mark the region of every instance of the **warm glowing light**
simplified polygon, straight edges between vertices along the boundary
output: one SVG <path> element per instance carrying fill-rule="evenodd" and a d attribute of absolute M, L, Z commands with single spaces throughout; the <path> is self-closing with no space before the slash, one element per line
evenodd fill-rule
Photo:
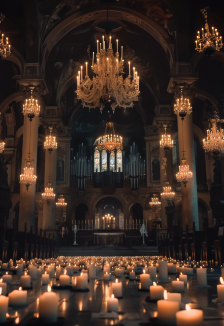
<path fill-rule="evenodd" d="M 191 113 L 192 111 L 192 107 L 189 99 L 188 98 L 184 98 L 183 93 L 183 86 L 180 86 L 180 97 L 177 97 L 176 99 L 176 103 L 174 105 L 174 113 L 180 116 L 182 120 L 183 120 L 186 115 Z"/>
<path fill-rule="evenodd" d="M 187 304 L 186 303 L 185 308 L 188 312 L 189 311 L 191 310 L 191 307 Z"/>
<path fill-rule="evenodd" d="M 156 194 L 153 194 L 153 197 L 152 197 L 150 202 L 149 203 L 150 206 L 153 207 L 157 207 L 161 206 L 161 202 L 159 200 L 156 196 Z"/>
<path fill-rule="evenodd" d="M 114 123 L 112 122 L 107 122 L 104 136 L 102 136 L 96 139 L 94 143 L 95 149 L 97 149 L 101 151 L 105 149 L 106 151 L 110 152 L 116 149 L 117 150 L 123 150 L 123 137 L 115 134 L 114 125 Z"/>
<path fill-rule="evenodd" d="M 164 300 L 167 300 L 168 296 L 167 295 L 167 290 L 164 290 Z"/>
<path fill-rule="evenodd" d="M 163 192 L 161 194 L 161 198 L 169 200 L 173 199 L 175 196 L 175 192 L 172 192 L 171 190 L 171 186 L 169 186 L 169 182 L 166 182 L 165 185 L 165 187 L 163 187 Z"/>
<path fill-rule="evenodd" d="M 223 277 L 220 277 L 220 283 L 223 284 L 224 284 L 224 282 Z"/>
<path fill-rule="evenodd" d="M 155 282 L 153 282 L 153 286 L 157 286 L 157 283 Z"/>
<path fill-rule="evenodd" d="M 44 149 L 45 149 L 49 150 L 50 154 L 54 149 L 58 149 L 57 148 L 56 136 L 52 136 L 52 132 L 53 128 L 51 127 L 49 127 L 50 132 L 49 136 L 46 136 L 46 139 L 44 143 Z"/>
<path fill-rule="evenodd" d="M 168 124 L 164 124 L 165 133 L 161 135 L 160 146 L 162 148 L 164 148 L 164 150 L 168 150 L 168 149 L 173 147 L 173 140 L 171 139 L 171 135 L 166 133 L 167 125 Z"/>
<path fill-rule="evenodd" d="M 52 286 L 48 285 L 47 290 L 49 292 L 51 292 L 51 287 Z"/>

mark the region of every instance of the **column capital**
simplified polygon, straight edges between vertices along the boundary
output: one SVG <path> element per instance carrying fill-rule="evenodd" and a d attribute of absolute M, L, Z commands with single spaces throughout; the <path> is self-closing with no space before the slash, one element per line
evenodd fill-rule
<path fill-rule="evenodd" d="M 45 95 L 48 93 L 48 89 L 46 83 L 44 79 L 34 78 L 21 78 L 23 79 L 18 79 L 17 82 L 19 85 L 19 90 L 24 92 L 26 95 L 26 93 L 30 93 L 30 88 L 31 86 L 35 87 L 33 93 L 40 96 L 41 95 Z"/>
<path fill-rule="evenodd" d="M 193 73 L 192 68 L 192 66 L 190 62 L 176 62 L 176 63 L 172 72 L 172 75 L 169 82 L 167 90 L 170 93 L 176 93 L 176 87 L 183 85 L 186 87 L 192 86 L 196 81 L 197 83 L 198 77 Z"/>
<path fill-rule="evenodd" d="M 153 124 L 158 131 L 158 133 L 164 133 L 164 124 L 165 126 L 166 124 L 167 132 L 170 132 L 174 127 L 176 123 L 176 117 L 155 117 L 153 121 Z"/>

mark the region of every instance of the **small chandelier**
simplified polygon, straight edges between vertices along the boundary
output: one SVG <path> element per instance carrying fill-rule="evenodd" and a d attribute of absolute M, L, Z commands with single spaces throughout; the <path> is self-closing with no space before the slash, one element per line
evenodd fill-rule
<path fill-rule="evenodd" d="M 10 55 L 11 51 L 11 45 L 9 45 L 8 37 L 6 37 L 5 41 L 4 38 L 4 34 L 1 34 L 0 45 L 0 59 L 5 58 L 9 55 Z M 5 16 L 1 14 L 0 15 L 0 23 L 2 22 Z"/>
<path fill-rule="evenodd" d="M 51 202 L 49 201 L 55 199 L 55 195 L 56 196 L 53 191 L 53 188 L 51 188 L 51 184 L 49 181 L 47 184 L 47 187 L 45 187 L 45 191 L 46 192 L 42 193 L 42 198 L 47 200 L 48 205 Z"/>
<path fill-rule="evenodd" d="M 21 112 L 25 115 L 29 115 L 28 116 L 31 122 L 32 120 L 35 116 L 39 116 L 40 114 L 40 105 L 38 103 L 38 99 L 34 99 L 33 96 L 33 91 L 35 87 L 30 87 L 30 89 L 31 95 L 29 99 L 26 99 L 25 103 L 23 105 L 23 112 Z"/>
<path fill-rule="evenodd" d="M 220 129 L 217 128 L 217 124 L 218 122 L 222 122 L 224 121 L 220 119 L 217 113 L 216 111 L 212 119 L 210 119 L 212 125 L 211 129 L 208 129 L 207 132 L 207 136 L 204 140 L 203 138 L 203 147 L 206 153 L 207 152 L 212 152 L 216 157 L 222 151 L 224 150 L 224 130 L 220 128 Z"/>
<path fill-rule="evenodd" d="M 1 141 L 1 134 L 2 126 L 1 125 L 2 121 L 1 112 L 0 113 L 0 154 L 2 154 L 4 150 L 5 145 L 5 141 L 4 143 L 2 139 Z"/>
<path fill-rule="evenodd" d="M 168 149 L 173 147 L 173 140 L 171 139 L 171 135 L 166 133 L 167 125 L 168 124 L 164 124 L 165 133 L 161 135 L 160 146 L 160 148 L 164 148 L 165 151 L 168 150 Z"/>
<path fill-rule="evenodd" d="M 163 199 L 172 200 L 175 196 L 175 192 L 172 192 L 171 189 L 171 185 L 170 187 L 169 182 L 166 182 L 165 185 L 165 187 L 163 187 L 163 193 L 162 191 L 161 196 Z"/>
<path fill-rule="evenodd" d="M 36 182 L 37 177 L 38 176 L 34 175 L 34 168 L 31 167 L 31 164 L 30 155 L 28 155 L 28 159 L 29 158 L 26 162 L 26 167 L 24 169 L 24 173 L 20 175 L 20 183 L 26 185 L 26 190 L 28 191 L 30 185 L 35 184 Z"/>
<path fill-rule="evenodd" d="M 190 170 L 189 172 L 189 165 L 186 165 L 186 159 L 184 158 L 184 154 L 183 152 L 183 157 L 181 161 L 181 165 L 179 167 L 179 171 L 176 175 L 177 182 L 183 182 L 185 188 L 188 181 L 189 181 L 193 178 L 193 174 Z"/>
<path fill-rule="evenodd" d="M 109 38 L 109 46 L 106 50 L 104 36 L 102 36 L 102 49 L 98 39 L 97 41 L 97 46 L 96 63 L 94 59 L 94 53 L 93 51 L 92 63 L 91 67 L 94 75 L 91 80 L 88 74 L 88 62 L 86 62 L 86 74 L 83 79 L 83 66 L 81 66 L 81 70 L 78 71 L 77 82 L 77 98 L 81 100 L 83 107 L 95 108 L 99 106 L 101 113 L 107 102 L 111 102 L 111 107 L 114 113 L 115 107 L 122 107 L 125 109 L 129 107 L 133 107 L 135 101 L 138 101 L 139 91 L 139 77 L 133 67 L 133 77 L 131 77 L 131 71 L 130 62 L 128 62 L 129 66 L 129 74 L 124 80 L 123 76 L 124 72 L 123 45 L 121 48 L 121 56 L 119 55 L 118 48 L 118 40 L 116 40 L 116 51 L 115 55 L 112 48 L 111 35 Z"/>
<path fill-rule="evenodd" d="M 190 102 L 189 99 L 185 98 L 184 99 L 183 92 L 183 86 L 180 86 L 181 91 L 180 92 L 180 97 L 177 97 L 176 99 L 176 103 L 174 105 L 174 113 L 180 116 L 182 120 L 183 120 L 186 115 L 191 113 L 192 111 L 192 107 Z"/>
<path fill-rule="evenodd" d="M 116 135 L 114 129 L 114 123 L 112 122 L 107 122 L 106 124 L 105 135 L 98 138 L 96 140 L 94 143 L 94 146 L 100 151 L 105 149 L 106 151 L 110 152 L 116 149 L 116 150 L 120 149 L 121 151 L 123 148 L 123 137 L 121 136 Z"/>
<path fill-rule="evenodd" d="M 157 207 L 161 206 L 161 202 L 159 200 L 156 196 L 156 194 L 153 194 L 153 197 L 152 197 L 150 202 L 149 203 L 150 206 L 153 207 Z"/>
<path fill-rule="evenodd" d="M 58 197 L 58 202 L 56 203 L 56 207 L 66 207 L 67 205 L 66 201 L 65 203 L 65 197 L 64 199 L 63 195 L 60 195 L 59 199 Z"/>
<path fill-rule="evenodd" d="M 57 148 L 56 136 L 52 136 L 52 132 L 53 128 L 51 127 L 49 127 L 50 132 L 49 136 L 46 136 L 46 139 L 44 143 L 44 149 L 46 149 L 51 153 L 54 149 L 58 149 Z"/>
<path fill-rule="evenodd" d="M 207 11 L 206 9 L 202 9 L 201 11 L 205 19 L 205 28 L 201 28 L 202 33 L 201 34 L 199 30 L 197 36 L 195 43 L 196 45 L 195 50 L 199 52 L 204 52 L 206 56 L 212 57 L 210 56 L 216 51 L 220 51 L 223 45 L 222 40 L 222 36 L 217 35 L 219 34 L 217 30 L 212 27 L 212 31 L 210 33 L 209 28 L 209 26 L 207 20 Z"/>

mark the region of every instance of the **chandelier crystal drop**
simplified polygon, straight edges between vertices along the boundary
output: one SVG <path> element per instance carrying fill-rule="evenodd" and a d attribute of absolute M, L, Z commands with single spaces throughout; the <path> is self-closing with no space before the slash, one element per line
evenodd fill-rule
<path fill-rule="evenodd" d="M 220 128 L 220 129 L 217 128 L 217 124 L 218 122 L 222 122 L 224 121 L 220 119 L 216 112 L 215 113 L 214 118 L 210 119 L 212 125 L 211 129 L 208 129 L 207 132 L 207 136 L 204 140 L 203 138 L 203 147 L 205 151 L 206 152 L 210 152 L 216 155 L 220 154 L 220 152 L 224 150 L 224 130 Z"/>
<path fill-rule="evenodd" d="M 114 123 L 112 122 L 107 122 L 106 124 L 105 135 L 100 137 L 95 140 L 94 144 L 95 148 L 101 151 L 104 150 L 110 152 L 116 149 L 117 150 L 122 150 L 123 148 L 123 137 L 115 134 L 114 127 Z"/>
<path fill-rule="evenodd" d="M 65 198 L 62 196 L 64 195 L 60 195 L 59 199 L 58 197 L 58 202 L 56 204 L 57 207 L 66 207 L 67 205 L 66 201 L 65 203 Z"/>
<path fill-rule="evenodd" d="M 30 87 L 30 90 L 31 94 L 29 99 L 26 99 L 24 104 L 23 105 L 23 115 L 28 115 L 28 116 L 31 122 L 32 120 L 35 116 L 39 116 L 40 114 L 40 105 L 38 103 L 38 99 L 34 99 L 33 96 L 33 91 L 35 87 Z"/>
<path fill-rule="evenodd" d="M 167 125 L 168 124 L 164 124 L 165 133 L 161 135 L 160 146 L 160 148 L 164 148 L 164 150 L 168 150 L 168 149 L 173 147 L 173 140 L 171 139 L 171 135 L 166 133 Z"/>
<path fill-rule="evenodd" d="M 163 199 L 172 200 L 175 196 L 175 192 L 172 192 L 171 187 L 169 184 L 169 182 L 166 182 L 165 185 L 165 187 L 163 187 L 163 193 L 162 191 L 161 196 Z"/>
<path fill-rule="evenodd" d="M 191 113 L 192 111 L 192 107 L 189 99 L 188 98 L 184 98 L 183 93 L 183 86 L 180 87 L 181 90 L 180 97 L 177 97 L 176 99 L 176 103 L 174 105 L 174 113 L 180 116 L 182 120 L 183 120 L 186 115 Z"/>
<path fill-rule="evenodd" d="M 86 74 L 83 78 L 83 65 L 78 73 L 77 80 L 77 98 L 81 100 L 83 107 L 94 108 L 99 107 L 102 113 L 105 104 L 109 102 L 114 113 L 115 107 L 122 107 L 125 109 L 129 107 L 133 107 L 134 102 L 138 101 L 139 91 L 139 77 L 133 66 L 133 76 L 131 76 L 131 69 L 130 62 L 128 62 L 129 66 L 129 75 L 124 79 L 123 75 L 124 73 L 123 46 L 121 48 L 121 57 L 118 50 L 118 40 L 116 40 L 116 51 L 115 55 L 112 48 L 111 35 L 109 38 L 109 46 L 106 50 L 104 36 L 102 36 L 102 46 L 97 39 L 97 45 L 96 62 L 95 60 L 93 51 L 92 64 L 91 68 L 94 76 L 91 79 L 88 74 L 88 62 L 86 62 Z"/>
<path fill-rule="evenodd" d="M 190 170 L 189 172 L 189 165 L 186 164 L 186 160 L 183 154 L 183 157 L 181 161 L 181 165 L 179 167 L 179 171 L 176 175 L 177 182 L 183 182 L 185 188 L 188 181 L 189 181 L 193 178 L 193 174 Z"/>
<path fill-rule="evenodd" d="M 54 149 L 58 149 L 57 148 L 56 136 L 52 136 L 52 132 L 53 128 L 51 127 L 49 127 L 50 132 L 49 136 L 46 136 L 46 139 L 44 143 L 44 149 L 49 150 L 50 154 Z"/>
<path fill-rule="evenodd" d="M 51 188 L 51 184 L 49 181 L 46 188 L 45 186 L 45 191 L 46 192 L 42 193 L 42 198 L 47 200 L 48 203 L 51 200 L 55 199 L 55 195 L 56 196 L 53 191 L 53 188 Z"/>
<path fill-rule="evenodd" d="M 25 184 L 26 186 L 27 192 L 28 190 L 30 185 L 35 184 L 36 182 L 37 177 L 34 173 L 34 168 L 31 167 L 31 163 L 30 158 L 29 159 L 26 163 L 26 167 L 24 167 L 24 173 L 20 175 L 20 182 L 21 184 Z"/>
<path fill-rule="evenodd" d="M 161 202 L 159 200 L 156 196 L 156 194 L 153 194 L 153 197 L 152 197 L 150 202 L 149 203 L 150 206 L 153 207 L 157 207 L 161 206 Z"/>
<path fill-rule="evenodd" d="M 207 11 L 206 9 L 202 9 L 201 11 L 205 19 L 205 28 L 201 28 L 201 34 L 198 30 L 195 45 L 195 50 L 199 52 L 204 52 L 206 56 L 210 56 L 216 51 L 220 51 L 220 50 L 223 46 L 222 40 L 222 36 L 219 36 L 219 34 L 217 30 L 213 26 L 211 31 L 209 30 L 209 26 L 207 20 Z"/>

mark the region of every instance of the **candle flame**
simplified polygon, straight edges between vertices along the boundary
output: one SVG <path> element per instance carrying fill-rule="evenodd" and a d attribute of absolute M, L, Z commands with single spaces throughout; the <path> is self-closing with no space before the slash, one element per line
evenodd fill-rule
<path fill-rule="evenodd" d="M 164 295 L 163 293 L 164 299 L 165 300 L 167 300 L 168 296 L 167 295 L 167 290 L 164 290 Z"/>
<path fill-rule="evenodd" d="M 67 274 L 67 270 L 65 268 L 64 273 L 65 276 Z"/>
<path fill-rule="evenodd" d="M 6 272 L 6 275 L 8 275 L 8 272 Z"/>
<path fill-rule="evenodd" d="M 177 278 L 177 281 L 179 281 L 179 278 Z"/>
<path fill-rule="evenodd" d="M 224 282 L 223 277 L 220 277 L 220 283 L 223 284 L 224 284 Z"/>
<path fill-rule="evenodd" d="M 52 286 L 48 285 L 47 290 L 49 292 L 51 292 L 51 287 Z"/>
<path fill-rule="evenodd" d="M 2 288 L 0 288 L 0 295 L 2 295 Z"/>
<path fill-rule="evenodd" d="M 191 307 L 187 304 L 186 303 L 185 309 L 188 311 L 192 310 L 191 309 Z"/>
<path fill-rule="evenodd" d="M 23 290 L 22 289 L 22 287 L 19 287 L 19 291 Z"/>
<path fill-rule="evenodd" d="M 27 275 L 27 272 L 24 272 L 24 275 Z"/>
<path fill-rule="evenodd" d="M 1 284 L 3 280 L 3 279 L 1 277 L 0 282 Z"/>
<path fill-rule="evenodd" d="M 145 274 L 145 270 L 143 270 L 143 274 Z"/>
<path fill-rule="evenodd" d="M 118 283 L 118 279 L 116 279 L 115 282 Z"/>
<path fill-rule="evenodd" d="M 112 293 L 111 298 L 114 298 L 114 294 L 113 295 Z"/>
<path fill-rule="evenodd" d="M 157 283 L 155 282 L 153 282 L 153 286 L 157 286 Z"/>

